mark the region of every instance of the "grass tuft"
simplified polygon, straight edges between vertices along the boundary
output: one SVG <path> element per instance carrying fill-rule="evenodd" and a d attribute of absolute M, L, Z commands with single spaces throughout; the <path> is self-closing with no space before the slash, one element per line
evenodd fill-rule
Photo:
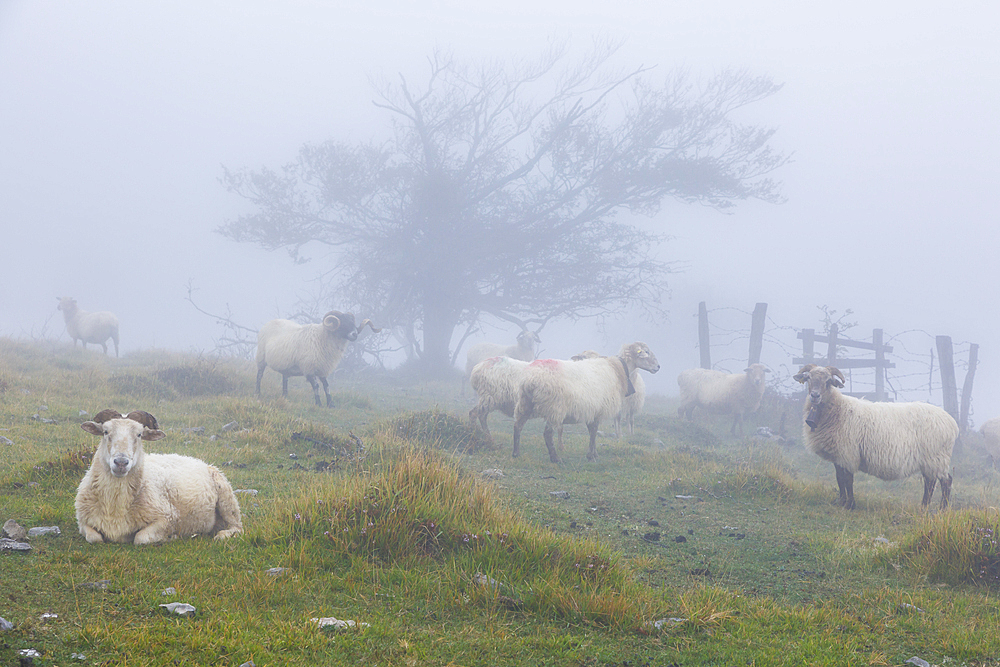
<path fill-rule="evenodd" d="M 911 568 L 932 582 L 941 582 L 953 585 L 973 584 L 1000 590 L 1000 513 L 993 507 L 984 509 L 970 509 L 937 513 L 918 520 L 916 524 L 900 541 L 899 557 Z"/>
<path fill-rule="evenodd" d="M 485 438 L 481 432 L 474 428 L 466 421 L 437 409 L 405 413 L 389 422 L 396 435 L 422 445 L 456 452 L 469 453 L 492 449 L 494 445 Z"/>

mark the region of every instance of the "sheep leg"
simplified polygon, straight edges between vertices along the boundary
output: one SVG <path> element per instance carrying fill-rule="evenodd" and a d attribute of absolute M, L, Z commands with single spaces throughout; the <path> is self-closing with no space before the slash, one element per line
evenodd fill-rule
<path fill-rule="evenodd" d="M 152 544 L 162 542 L 166 540 L 169 534 L 169 520 L 161 520 L 143 528 L 136 533 L 133 541 L 136 544 Z"/>
<path fill-rule="evenodd" d="M 736 413 L 734 417 L 733 423 L 731 429 L 731 435 L 735 436 L 736 432 L 737 424 L 739 427 L 739 437 L 741 438 L 745 437 L 744 427 L 743 420 L 743 413 Z"/>
<path fill-rule="evenodd" d="M 517 458 L 520 454 L 520 440 L 521 432 L 528 419 L 528 415 L 523 415 L 518 417 L 514 424 L 513 435 L 513 446 L 512 457 Z"/>
<path fill-rule="evenodd" d="M 107 347 L 106 342 L 102 342 L 101 344 L 105 357 L 107 354 Z"/>
<path fill-rule="evenodd" d="M 924 508 L 928 507 L 934 491 L 937 482 L 937 478 L 931 475 L 924 474 L 924 493 L 922 501 L 922 505 Z M 943 482 L 941 487 L 944 487 Z"/>
<path fill-rule="evenodd" d="M 835 464 L 836 473 L 839 491 L 839 496 L 837 504 L 849 510 L 855 509 L 855 503 L 853 493 L 853 473 L 842 467 Z"/>
<path fill-rule="evenodd" d="M 554 430 L 551 424 L 547 423 L 543 433 L 546 446 L 552 463 L 559 463 L 560 461 L 553 442 L 553 434 Z"/>
<path fill-rule="evenodd" d="M 326 403 L 328 408 L 333 408 L 333 403 L 331 394 L 329 390 L 328 381 L 326 377 L 320 375 L 319 379 L 323 387 L 326 399 Z"/>
<path fill-rule="evenodd" d="M 314 399 L 317 406 L 322 406 L 321 401 L 319 395 L 319 386 L 316 377 L 311 375 L 307 375 L 306 378 L 313 390 L 314 395 Z"/>
<path fill-rule="evenodd" d="M 588 432 L 589 430 L 590 442 L 589 449 L 587 457 L 588 461 L 597 461 L 596 440 L 599 423 L 595 421 L 587 424 Z"/>
<path fill-rule="evenodd" d="M 261 393 L 261 385 L 262 377 L 264 373 L 266 366 L 259 366 L 256 381 L 256 393 L 259 397 Z"/>
<path fill-rule="evenodd" d="M 88 543 L 100 543 L 104 542 L 102 534 L 98 531 L 86 524 L 80 524 L 80 530 Z"/>
<path fill-rule="evenodd" d="M 557 449 L 560 454 L 564 453 L 563 436 L 564 424 L 560 424 L 558 428 L 557 435 Z"/>
<path fill-rule="evenodd" d="M 941 477 L 941 486 L 942 496 L 941 509 L 946 509 L 948 506 L 950 498 L 951 487 L 953 479 L 951 474 L 948 474 L 947 477 Z"/>

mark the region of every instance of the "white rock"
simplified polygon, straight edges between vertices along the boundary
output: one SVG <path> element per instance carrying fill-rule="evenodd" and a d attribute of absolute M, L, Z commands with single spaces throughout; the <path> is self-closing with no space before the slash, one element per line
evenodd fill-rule
<path fill-rule="evenodd" d="M 173 602 L 175 603 L 161 604 L 159 606 L 166 609 L 168 612 L 183 616 L 196 613 L 196 608 L 188 603 Z"/>
<path fill-rule="evenodd" d="M 363 628 L 371 626 L 367 623 L 362 622 L 360 624 L 353 620 L 340 620 L 333 617 L 323 617 L 321 618 L 312 618 L 311 621 L 317 624 L 321 628 L 326 628 L 328 627 L 339 630 L 358 627 Z"/>

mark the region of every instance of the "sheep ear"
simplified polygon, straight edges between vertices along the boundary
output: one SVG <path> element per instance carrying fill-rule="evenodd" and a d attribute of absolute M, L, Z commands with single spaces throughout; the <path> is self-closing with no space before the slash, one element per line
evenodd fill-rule
<path fill-rule="evenodd" d="M 799 373 L 793 376 L 793 379 L 803 384 L 807 382 L 809 378 L 808 372 L 800 371 Z"/>
<path fill-rule="evenodd" d="M 840 379 L 841 384 L 837 386 L 844 386 L 843 383 L 847 381 L 843 374 L 838 368 L 831 366 L 827 366 L 826 369 L 833 375 Z"/>
<path fill-rule="evenodd" d="M 843 388 L 845 386 L 843 382 L 836 378 L 830 378 L 827 383 L 828 384 L 839 388 Z"/>
<path fill-rule="evenodd" d="M 88 421 L 81 424 L 81 428 L 87 432 L 93 435 L 99 436 L 103 436 L 103 428 L 101 424 L 93 421 Z"/>
<path fill-rule="evenodd" d="M 147 427 L 143 429 L 141 436 L 142 440 L 151 441 L 155 441 L 164 438 L 166 434 L 162 430 L 156 429 L 151 429 Z"/>

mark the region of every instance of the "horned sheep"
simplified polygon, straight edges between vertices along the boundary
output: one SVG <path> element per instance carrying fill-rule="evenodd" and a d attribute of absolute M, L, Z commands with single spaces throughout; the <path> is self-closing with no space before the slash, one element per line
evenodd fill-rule
<path fill-rule="evenodd" d="M 58 310 L 63 311 L 67 332 L 72 337 L 75 348 L 78 339 L 85 350 L 88 343 L 101 345 L 107 355 L 107 342 L 109 338 L 114 342 L 116 357 L 119 356 L 119 321 L 113 313 L 107 311 L 93 312 L 88 312 L 79 308 L 75 299 L 71 297 L 56 297 L 59 301 Z"/>
<path fill-rule="evenodd" d="M 741 438 L 744 434 L 743 422 L 745 414 L 752 413 L 758 409 L 765 389 L 765 374 L 771 372 L 764 364 L 756 363 L 746 368 L 743 373 L 730 374 L 710 369 L 698 368 L 683 371 L 677 379 L 680 390 L 681 405 L 678 410 L 679 416 L 686 416 L 690 420 L 696 407 L 714 413 L 735 415 L 730 433 L 734 436 L 738 425 Z"/>
<path fill-rule="evenodd" d="M 533 361 L 528 367 L 520 386 L 520 393 L 515 411 L 513 457 L 520 455 L 520 436 L 525 423 L 532 418 L 545 418 L 544 439 L 551 461 L 558 464 L 559 460 L 553 441 L 553 432 L 565 423 L 587 423 L 590 439 L 587 460 L 596 461 L 596 436 L 601 421 L 612 419 L 619 413 L 626 397 L 635 392 L 630 378 L 636 367 L 655 374 L 659 369 L 659 364 L 647 345 L 639 342 L 623 346 L 621 356 L 566 361 L 547 359 Z"/>
<path fill-rule="evenodd" d="M 333 405 L 327 378 L 338 365 L 343 356 L 347 343 L 356 340 L 362 329 L 367 325 L 375 332 L 379 332 L 367 318 L 356 327 L 354 314 L 330 311 L 323 318 L 321 324 L 301 324 L 285 319 L 270 320 L 258 331 L 256 394 L 261 395 L 261 382 L 265 369 L 269 366 L 282 375 L 282 396 L 288 397 L 288 378 L 304 376 L 312 387 L 316 406 L 321 405 L 317 380 L 322 384 L 328 408 Z"/>
<path fill-rule="evenodd" d="M 856 472 L 864 472 L 885 480 L 903 479 L 920 471 L 924 479 L 923 507 L 929 505 L 937 481 L 941 481 L 942 509 L 948 506 L 952 484 L 951 457 L 959 429 L 955 419 L 941 408 L 922 402 L 888 403 L 874 403 L 844 395 L 838 390 L 844 386 L 845 378 L 839 369 L 808 364 L 792 377 L 799 382 L 808 385 L 808 396 L 804 406 L 804 439 L 813 452 L 834 464 L 839 490 L 838 504 L 848 509 L 854 509 L 853 479 Z"/>
<path fill-rule="evenodd" d="M 144 453 L 143 441 L 156 441 L 166 436 L 153 416 L 143 411 L 132 411 L 125 417 L 113 410 L 104 410 L 80 426 L 87 432 L 102 437 L 91 464 L 78 488 L 75 501 L 76 515 L 80 532 L 89 543 L 107 542 L 149 544 L 197 534 L 213 534 L 219 541 L 243 531 L 239 505 L 232 489 L 222 472 L 198 459 L 182 455 Z"/>

